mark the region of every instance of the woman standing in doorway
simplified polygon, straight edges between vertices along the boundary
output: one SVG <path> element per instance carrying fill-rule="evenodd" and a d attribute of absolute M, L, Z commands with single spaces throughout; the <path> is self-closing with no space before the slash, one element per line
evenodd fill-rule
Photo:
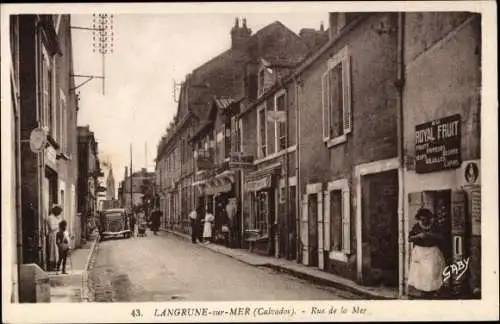
<path fill-rule="evenodd" d="M 442 273 L 445 263 L 444 257 L 439 247 L 441 245 L 443 238 L 438 228 L 435 215 L 429 209 L 421 208 L 417 213 L 416 218 L 417 222 L 409 233 L 409 241 L 413 243 L 413 247 L 411 255 L 411 261 L 409 273 L 408 283 L 414 290 L 413 298 L 420 298 L 429 299 L 437 296 L 443 283 Z"/>
<path fill-rule="evenodd" d="M 56 238 L 59 228 L 59 224 L 61 221 L 61 217 L 62 209 L 59 205 L 54 205 L 47 219 L 47 242 L 48 264 L 48 271 L 52 271 L 56 269 L 56 265 L 59 259 L 58 247 Z"/>

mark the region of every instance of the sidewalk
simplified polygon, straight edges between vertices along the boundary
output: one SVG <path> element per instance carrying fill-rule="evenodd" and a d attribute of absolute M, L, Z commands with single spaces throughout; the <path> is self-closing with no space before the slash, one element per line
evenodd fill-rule
<path fill-rule="evenodd" d="M 88 294 L 87 277 L 88 264 L 90 257 L 94 250 L 97 240 L 97 236 L 92 238 L 85 245 L 78 249 L 72 251 L 71 255 L 67 261 L 66 270 L 69 274 L 57 274 L 54 272 L 48 272 L 51 288 L 50 287 L 51 303 L 71 303 L 86 302 Z"/>
<path fill-rule="evenodd" d="M 292 261 L 257 255 L 246 250 L 240 249 L 233 249 L 223 246 L 215 244 L 208 244 L 203 246 L 211 250 L 233 258 L 250 265 L 255 266 L 259 266 L 271 268 L 318 284 L 330 286 L 344 290 L 349 291 L 368 299 L 398 299 L 398 291 L 393 289 L 382 287 L 368 287 L 360 285 L 351 280 L 322 271 L 318 269 L 305 266 Z M 189 235 L 175 231 L 166 229 L 161 230 L 186 239 L 191 240 Z"/>

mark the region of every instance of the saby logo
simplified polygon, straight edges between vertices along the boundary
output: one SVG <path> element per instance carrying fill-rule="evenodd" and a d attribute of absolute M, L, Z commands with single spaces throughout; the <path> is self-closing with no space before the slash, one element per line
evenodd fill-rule
<path fill-rule="evenodd" d="M 468 269 L 469 267 L 470 257 L 466 258 L 468 259 L 461 260 L 445 267 L 442 274 L 443 274 L 443 279 L 445 282 L 449 280 L 450 279 L 452 275 L 457 277 L 454 278 L 458 280 L 463 276 Z"/>

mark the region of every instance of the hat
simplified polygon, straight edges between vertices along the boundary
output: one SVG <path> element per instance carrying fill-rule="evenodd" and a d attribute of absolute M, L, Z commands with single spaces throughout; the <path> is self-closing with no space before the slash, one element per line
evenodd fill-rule
<path fill-rule="evenodd" d="M 62 211 L 62 207 L 61 206 L 57 204 L 53 204 L 52 207 L 52 209 L 51 209 L 53 213 L 57 213 L 57 209 L 59 213 Z"/>
<path fill-rule="evenodd" d="M 415 217 L 418 221 L 419 220 L 423 218 L 434 218 L 435 216 L 429 209 L 425 208 L 420 208 L 422 209 L 419 209 Z"/>

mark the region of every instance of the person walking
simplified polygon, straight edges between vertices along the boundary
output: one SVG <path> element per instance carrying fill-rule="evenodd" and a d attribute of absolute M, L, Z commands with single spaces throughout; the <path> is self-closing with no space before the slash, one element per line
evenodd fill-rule
<path fill-rule="evenodd" d="M 152 212 L 151 216 L 152 226 L 152 230 L 154 233 L 156 236 L 159 230 L 162 214 L 162 213 L 158 207 L 157 206 L 153 212 Z"/>
<path fill-rule="evenodd" d="M 130 229 L 132 237 L 135 237 L 135 233 L 136 219 L 135 212 L 132 211 L 130 215 Z"/>
<path fill-rule="evenodd" d="M 47 249 L 48 271 L 52 271 L 56 269 L 56 264 L 59 259 L 59 250 L 57 244 L 56 236 L 59 229 L 59 224 L 61 221 L 61 217 L 62 209 L 59 205 L 55 204 L 52 208 L 51 212 L 47 218 L 47 234 L 46 232 L 47 240 Z"/>
<path fill-rule="evenodd" d="M 445 264 L 445 259 L 439 247 L 442 243 L 443 237 L 440 233 L 436 220 L 436 216 L 428 209 L 422 208 L 415 215 L 417 222 L 413 227 L 409 234 L 409 241 L 414 244 L 411 253 L 411 260 L 408 281 L 411 293 L 410 294 L 412 298 L 418 298 L 429 299 L 437 296 L 443 284 L 443 279 L 442 274 Z"/>
<path fill-rule="evenodd" d="M 205 217 L 204 221 L 203 234 L 203 239 L 206 244 L 210 243 L 212 239 L 212 226 L 215 219 L 214 215 L 209 212 L 208 212 Z"/>
<path fill-rule="evenodd" d="M 191 239 L 193 244 L 196 244 L 198 239 L 199 233 L 199 228 L 197 210 L 199 207 L 195 209 L 194 209 L 190 212 L 188 216 L 190 221 L 191 229 Z"/>
<path fill-rule="evenodd" d="M 67 274 L 66 270 L 66 266 L 67 258 L 70 252 L 70 242 L 71 242 L 69 234 L 67 230 L 67 222 L 63 219 L 59 224 L 59 230 L 56 235 L 56 242 L 58 249 L 59 255 L 56 270 L 58 273 L 62 262 L 62 274 Z"/>

